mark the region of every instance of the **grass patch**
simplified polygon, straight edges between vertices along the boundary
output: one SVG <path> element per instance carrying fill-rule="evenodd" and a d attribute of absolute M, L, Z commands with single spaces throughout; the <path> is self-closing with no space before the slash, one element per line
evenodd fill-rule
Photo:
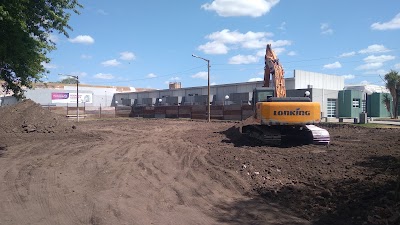
<path fill-rule="evenodd" d="M 354 126 L 358 126 L 368 128 L 400 128 L 399 126 L 392 125 L 382 124 L 371 123 L 368 123 L 364 124 L 353 124 Z"/>

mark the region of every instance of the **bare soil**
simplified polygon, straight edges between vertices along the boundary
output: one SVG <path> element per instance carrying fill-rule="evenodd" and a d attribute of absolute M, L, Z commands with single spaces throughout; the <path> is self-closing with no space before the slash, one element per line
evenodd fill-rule
<path fill-rule="evenodd" d="M 171 119 L 146 119 L 130 118 L 86 121 L 75 123 L 53 114 L 28 100 L 14 106 L 0 108 L 0 224 L 90 224 L 94 225 L 113 224 L 400 224 L 399 181 L 400 137 L 398 129 L 363 128 L 350 125 L 325 124 L 331 135 L 332 141 L 330 147 L 310 145 L 286 147 L 270 147 L 241 136 L 239 132 L 240 123 L 230 122 L 211 122 Z"/>

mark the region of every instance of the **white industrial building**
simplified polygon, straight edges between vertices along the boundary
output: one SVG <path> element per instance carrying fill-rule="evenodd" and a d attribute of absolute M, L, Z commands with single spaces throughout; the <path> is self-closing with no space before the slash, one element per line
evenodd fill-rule
<path fill-rule="evenodd" d="M 79 84 L 79 107 L 92 106 L 96 107 L 103 106 L 114 106 L 121 105 L 130 106 L 134 105 L 139 106 L 170 105 L 201 105 L 207 103 L 208 90 L 208 86 L 181 88 L 179 83 L 171 83 L 169 89 L 159 90 L 152 90 L 136 88 L 107 86 L 96 86 Z M 338 92 L 344 89 L 344 78 L 340 76 L 331 75 L 298 70 L 293 70 L 293 77 L 285 78 L 287 93 L 289 97 L 303 96 L 305 91 L 310 91 L 312 101 L 321 103 L 321 113 L 322 117 L 336 117 L 337 113 L 337 104 Z M 37 84 L 35 88 L 27 90 L 25 94 L 26 98 L 30 99 L 42 105 L 63 106 L 76 106 L 76 85 L 56 84 Z M 212 105 L 235 104 L 251 104 L 252 98 L 252 93 L 255 88 L 263 86 L 263 81 L 257 81 L 255 82 L 249 82 L 215 85 L 210 86 L 210 101 Z M 2 105 L 12 104 L 16 103 L 16 98 L 4 96 L 0 97 Z"/>
<path fill-rule="evenodd" d="M 286 87 L 288 96 L 292 97 L 299 96 L 303 96 L 305 91 L 310 91 L 312 101 L 321 103 L 321 113 L 323 117 L 336 117 L 338 92 L 344 89 L 344 77 L 324 74 L 304 71 L 300 70 L 294 70 L 293 77 L 289 78 L 285 78 Z M 140 92 L 115 93 L 113 105 L 125 105 L 129 106 L 133 105 L 142 106 L 167 105 L 199 105 L 206 104 L 208 93 L 208 86 L 181 88 L 176 84 L 172 88 L 163 90 L 156 90 Z M 212 105 L 233 104 L 250 104 L 252 99 L 252 93 L 255 88 L 263 86 L 263 81 L 249 82 L 228 84 L 214 85 L 210 87 L 210 101 Z"/>

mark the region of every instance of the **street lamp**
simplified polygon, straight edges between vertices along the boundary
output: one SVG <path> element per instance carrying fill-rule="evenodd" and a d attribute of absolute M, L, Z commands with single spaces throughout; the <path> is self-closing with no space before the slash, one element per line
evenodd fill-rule
<path fill-rule="evenodd" d="M 229 95 L 226 95 L 225 98 L 225 104 L 226 106 L 228 99 L 229 101 Z"/>
<path fill-rule="evenodd" d="M 200 57 L 196 55 L 192 54 L 192 57 L 198 58 L 203 60 L 207 62 L 208 72 L 208 95 L 207 93 L 208 98 L 207 102 L 208 108 L 208 122 L 210 122 L 210 60 Z"/>
<path fill-rule="evenodd" d="M 78 105 L 79 101 L 79 90 L 78 86 L 79 82 L 79 78 L 78 75 L 72 75 L 64 74 L 60 74 L 58 75 L 64 76 L 68 76 L 76 79 L 76 88 L 77 94 L 76 99 L 77 115 L 77 122 L 79 122 L 79 103 Z"/>

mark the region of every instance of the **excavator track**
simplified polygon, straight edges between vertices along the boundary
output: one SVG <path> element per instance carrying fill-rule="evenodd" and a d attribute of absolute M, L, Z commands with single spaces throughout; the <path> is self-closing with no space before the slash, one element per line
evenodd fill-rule
<path fill-rule="evenodd" d="M 296 145 L 314 144 L 319 145 L 327 145 L 330 143 L 330 139 L 329 132 L 322 128 L 318 127 L 314 125 L 296 126 L 279 126 L 257 125 L 247 125 L 242 127 L 242 134 L 246 135 L 250 137 L 258 140 L 267 145 L 273 146 Z"/>
<path fill-rule="evenodd" d="M 328 145 L 330 142 L 330 137 L 329 132 L 325 129 L 318 127 L 314 125 L 305 125 L 305 126 L 312 134 L 313 140 L 313 144 L 322 145 Z"/>

